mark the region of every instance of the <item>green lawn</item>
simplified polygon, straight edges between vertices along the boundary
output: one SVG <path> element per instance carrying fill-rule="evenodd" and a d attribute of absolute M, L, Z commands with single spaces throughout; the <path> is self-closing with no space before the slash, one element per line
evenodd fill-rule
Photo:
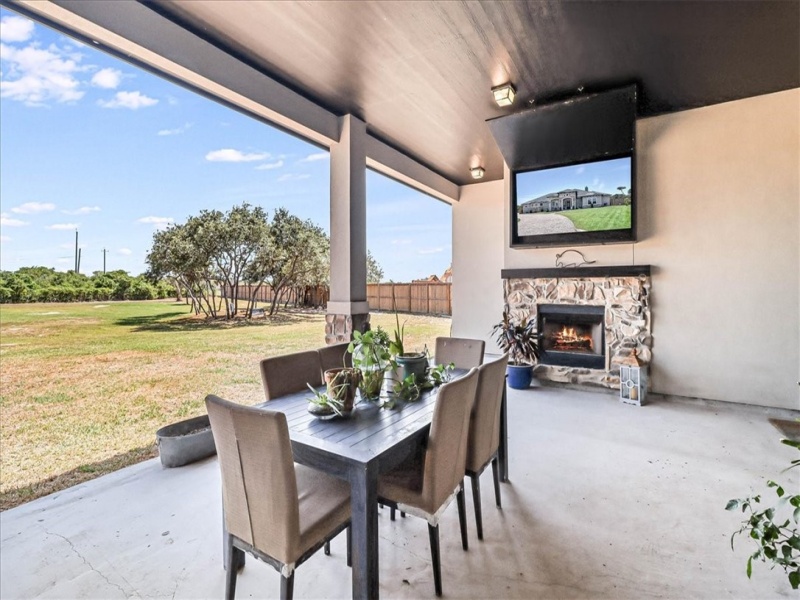
<path fill-rule="evenodd" d="M 0 305 L 0 508 L 6 508 L 155 455 L 154 438 L 155 430 L 168 423 L 205 413 L 203 398 L 210 392 L 234 401 L 251 404 L 264 400 L 257 363 L 265 357 L 324 345 L 324 314 L 316 311 L 290 311 L 272 318 L 232 323 L 208 322 L 193 317 L 185 304 L 166 301 L 69 304 Z M 407 346 L 414 348 L 432 344 L 434 337 L 449 334 L 450 318 L 405 315 Z M 373 314 L 372 323 L 390 331 L 395 327 L 393 314 Z"/>
<path fill-rule="evenodd" d="M 560 214 L 570 219 L 578 229 L 586 231 L 593 231 L 619 229 L 625 229 L 629 228 L 631 223 L 630 206 L 609 206 L 604 207 L 563 211 L 554 214 Z"/>

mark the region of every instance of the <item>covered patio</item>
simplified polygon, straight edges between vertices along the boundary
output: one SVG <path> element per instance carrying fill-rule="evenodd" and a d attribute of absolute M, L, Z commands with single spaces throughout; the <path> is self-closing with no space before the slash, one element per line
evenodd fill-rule
<path fill-rule="evenodd" d="M 759 486 L 764 474 L 777 475 L 792 456 L 791 449 L 775 443 L 779 434 L 767 420 L 768 416 L 788 416 L 785 411 L 711 403 L 658 401 L 638 411 L 605 394 L 543 387 L 511 392 L 509 400 L 510 484 L 502 485 L 503 509 L 495 509 L 491 485 L 483 485 L 484 542 L 476 541 L 472 509 L 468 509 L 470 550 L 461 551 L 455 508 L 448 510 L 442 523 L 443 584 L 445 597 L 480 598 L 789 598 L 794 594 L 782 573 L 757 564 L 749 582 L 744 571 L 749 541 L 738 539 L 735 553 L 730 550 L 730 535 L 738 526 L 738 515 L 723 510 L 727 501 Z M 154 459 L 0 514 L 3 550 L 1 585 L 2 598 L 215 598 L 223 595 L 219 466 L 215 457 L 187 467 L 166 470 Z M 409 518 L 391 522 L 385 509 L 379 517 L 382 597 L 396 598 L 434 597 L 425 522 Z M 318 552 L 296 575 L 295 592 L 298 598 L 342 598 L 351 596 L 350 570 L 346 567 L 344 535 L 335 539 L 330 557 Z M 268 565 L 250 559 L 238 579 L 238 597 L 276 598 L 279 574 Z"/>
<path fill-rule="evenodd" d="M 510 485 L 503 485 L 503 510 L 495 510 L 489 485 L 483 486 L 485 542 L 472 539 L 468 553 L 459 548 L 455 511 L 446 512 L 442 525 L 443 580 L 445 596 L 485 598 L 790 597 L 785 574 L 756 567 L 752 582 L 744 574 L 747 550 L 730 551 L 730 536 L 739 523 L 724 505 L 775 478 L 792 457 L 767 417 L 795 418 L 800 408 L 800 7 L 797 2 L 630 2 L 304 3 L 165 1 L 0 0 L 1 4 L 330 151 L 331 299 L 327 307 L 326 340 L 343 341 L 369 321 L 366 287 L 366 170 L 370 168 L 453 206 L 453 336 L 486 340 L 488 353 L 498 352 L 489 332 L 511 300 L 503 272 L 553 271 L 564 248 L 512 247 L 512 173 L 486 121 L 630 84 L 639 90 L 635 132 L 636 240 L 581 248 L 597 267 L 647 272 L 648 328 L 639 341 L 648 353 L 651 401 L 641 409 L 618 403 L 614 364 L 590 377 L 594 392 L 568 384 L 586 382 L 581 371 L 541 373 L 550 384 L 509 394 Z M 220 538 L 221 506 L 218 464 L 213 460 L 168 471 L 152 460 L 2 513 L 2 597 L 220 597 L 224 588 Z M 391 523 L 385 510 L 380 517 L 380 594 L 386 597 L 433 597 L 424 524 L 408 519 Z M 297 572 L 297 597 L 349 597 L 353 591 L 341 536 L 329 558 L 319 553 Z M 278 573 L 251 559 L 239 579 L 238 596 L 276 596 Z M 512 82 L 517 98 L 511 105 L 496 105 L 491 89 Z"/>

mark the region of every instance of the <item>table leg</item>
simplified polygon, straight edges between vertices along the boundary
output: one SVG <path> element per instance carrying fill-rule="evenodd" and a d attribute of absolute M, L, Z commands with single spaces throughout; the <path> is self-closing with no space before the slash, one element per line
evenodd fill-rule
<path fill-rule="evenodd" d="M 377 499 L 377 465 L 362 465 L 352 470 L 350 478 L 351 489 L 352 535 L 352 593 L 354 600 L 377 600 L 379 596 L 379 545 Z"/>
<path fill-rule="evenodd" d="M 500 467 L 500 481 L 504 482 L 508 482 L 508 429 L 507 422 L 508 418 L 507 413 L 507 386 L 504 384 L 501 403 L 500 424 L 500 442 L 498 450 L 498 460 Z"/>

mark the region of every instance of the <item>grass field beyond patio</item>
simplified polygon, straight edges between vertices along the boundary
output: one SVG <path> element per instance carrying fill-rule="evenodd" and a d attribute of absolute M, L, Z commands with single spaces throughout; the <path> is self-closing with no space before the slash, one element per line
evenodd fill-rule
<path fill-rule="evenodd" d="M 187 305 L 166 301 L 109 303 L 0 305 L 0 326 L 0 508 L 6 508 L 155 455 L 155 431 L 163 425 L 204 413 L 204 395 L 212 393 L 234 401 L 250 404 L 264 401 L 257 362 L 265 357 L 324 345 L 324 313 L 291 311 L 266 320 L 210 323 L 192 318 Z M 420 348 L 437 336 L 450 334 L 450 318 L 401 314 L 406 323 L 407 347 Z M 393 314 L 372 314 L 372 323 L 390 331 L 395 327 Z"/>
<path fill-rule="evenodd" d="M 630 206 L 609 206 L 605 207 L 571 210 L 554 213 L 565 216 L 571 220 L 579 230 L 590 231 L 594 231 L 618 229 L 626 229 L 630 227 L 631 221 L 631 217 Z"/>

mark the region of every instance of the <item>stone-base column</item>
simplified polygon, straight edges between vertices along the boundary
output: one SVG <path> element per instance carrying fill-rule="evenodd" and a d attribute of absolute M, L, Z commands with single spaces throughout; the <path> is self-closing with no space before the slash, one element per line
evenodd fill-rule
<path fill-rule="evenodd" d="M 325 336 L 325 341 L 327 345 L 351 341 L 353 332 L 357 330 L 363 333 L 370 329 L 370 314 L 329 314 L 326 315 Z"/>

